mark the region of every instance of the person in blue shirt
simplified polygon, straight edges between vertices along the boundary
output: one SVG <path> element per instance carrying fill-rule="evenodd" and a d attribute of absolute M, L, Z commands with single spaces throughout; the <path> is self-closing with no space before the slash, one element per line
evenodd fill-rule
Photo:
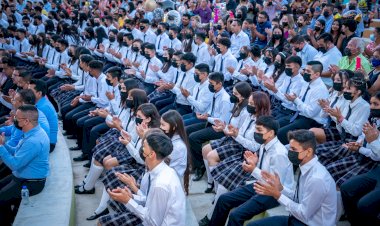
<path fill-rule="evenodd" d="M 50 141 L 50 151 L 51 153 L 54 149 L 57 141 L 58 129 L 58 117 L 54 107 L 47 97 L 46 95 L 47 91 L 47 87 L 45 82 L 41 80 L 33 79 L 32 79 L 29 85 L 29 89 L 31 89 L 34 93 L 36 97 L 36 106 L 39 110 L 43 112 L 48 120 L 50 129 L 49 137 Z"/>
<path fill-rule="evenodd" d="M 0 158 L 6 166 L 7 166 L 12 170 L 12 174 L 0 180 L 0 217 L 2 225 L 10 225 L 14 217 L 14 214 L 12 214 L 11 205 L 19 205 L 21 198 L 21 190 L 23 186 L 27 186 L 30 196 L 36 195 L 42 191 L 45 185 L 46 178 L 49 173 L 49 139 L 45 131 L 38 125 L 38 111 L 36 107 L 32 105 L 23 105 L 16 111 L 14 124 L 16 128 L 20 129 L 24 132 L 23 137 L 15 148 L 5 144 L 5 138 L 4 134 L 0 134 Z"/>
<path fill-rule="evenodd" d="M 265 30 L 266 29 L 271 29 L 271 23 L 268 21 L 269 17 L 267 13 L 265 11 L 261 11 L 258 15 L 258 20 L 257 25 L 252 28 L 252 33 L 253 33 L 252 37 L 254 41 L 254 44 L 259 46 L 261 49 L 265 47 L 266 46 L 268 42 L 267 38 L 267 34 Z"/>

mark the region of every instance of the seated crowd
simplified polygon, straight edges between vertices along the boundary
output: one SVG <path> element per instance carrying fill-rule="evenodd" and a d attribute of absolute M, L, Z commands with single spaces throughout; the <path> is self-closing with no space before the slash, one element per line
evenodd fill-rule
<path fill-rule="evenodd" d="M 215 193 L 213 201 L 198 225 L 294 225 L 331 226 L 342 220 L 348 220 L 351 225 L 380 225 L 380 219 L 380 91 L 380 27 L 374 28 L 368 40 L 362 36 L 369 18 L 377 18 L 377 4 L 365 0 L 365 10 L 372 12 L 364 16 L 362 1 L 351 0 L 333 4 L 329 0 L 301 1 L 272 0 L 258 1 L 239 0 L 215 1 L 202 0 L 168 1 L 137 0 L 129 1 L 84 1 L 66 0 L 59 3 L 53 0 L 36 1 L 13 0 L 1 2 L 0 19 L 0 219 L 3 225 L 11 225 L 20 204 L 22 187 L 27 186 L 31 196 L 42 192 L 49 173 L 49 153 L 56 149 L 59 119 L 67 139 L 75 139 L 77 145 L 69 150 L 82 152 L 73 161 L 82 162 L 89 170 L 81 183 L 75 186 L 75 194 L 94 194 L 96 181 L 102 181 L 102 195 L 98 206 L 87 220 L 97 220 L 98 225 L 186 225 L 186 197 L 189 193 L 189 181 L 200 181 L 206 173 L 207 181 L 206 193 Z M 250 220 L 255 216 L 280 205 L 284 206 L 289 215 Z"/>

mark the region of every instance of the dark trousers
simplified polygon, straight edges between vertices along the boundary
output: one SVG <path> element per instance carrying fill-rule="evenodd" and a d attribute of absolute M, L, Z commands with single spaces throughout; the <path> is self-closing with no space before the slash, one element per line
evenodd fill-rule
<path fill-rule="evenodd" d="M 289 131 L 301 129 L 309 129 L 315 127 L 321 127 L 321 125 L 312 119 L 302 116 L 299 115 L 294 121 L 290 123 L 290 118 L 291 120 L 292 115 L 288 115 L 279 119 L 278 121 L 281 127 L 278 132 L 277 136 L 281 143 L 285 145 L 289 143 L 288 138 L 287 140 L 287 135 Z"/>
<path fill-rule="evenodd" d="M 380 225 L 380 165 L 367 173 L 355 176 L 350 179 L 341 185 L 341 193 L 344 207 L 345 211 L 352 226 L 361 225 Z"/>
<path fill-rule="evenodd" d="M 174 101 L 175 103 L 175 95 L 171 95 L 173 96 L 169 96 L 163 99 L 157 100 L 155 101 L 155 105 L 156 107 L 159 111 L 168 105 L 171 105 Z"/>
<path fill-rule="evenodd" d="M 82 147 L 83 134 L 83 130 L 84 122 L 92 117 L 88 115 L 90 111 L 95 110 L 96 107 L 92 107 L 78 112 L 77 112 L 72 116 L 70 124 L 70 127 L 73 128 L 75 133 L 74 133 L 77 137 L 78 146 L 81 147 Z"/>
<path fill-rule="evenodd" d="M 183 115 L 183 117 L 184 125 L 187 126 L 198 123 L 200 123 L 203 121 L 197 118 L 195 113 L 188 113 L 190 114 Z"/>
<path fill-rule="evenodd" d="M 163 108 L 159 111 L 160 115 L 161 115 L 170 110 L 175 110 L 182 115 L 185 115 L 192 112 L 191 106 L 189 105 L 185 105 L 179 104 L 175 102 L 175 103 L 170 104 Z"/>
<path fill-rule="evenodd" d="M 79 127 L 83 122 L 83 131 L 82 150 L 83 154 L 87 155 L 91 155 L 91 151 L 94 146 L 95 146 L 97 137 L 100 137 L 100 134 L 105 133 L 109 128 L 106 124 L 104 118 L 97 116 L 98 117 L 93 117 L 87 116 L 87 117 L 80 118 L 77 123 Z M 85 120 L 84 122 L 82 121 Z M 93 137 L 95 136 L 96 138 Z"/>
<path fill-rule="evenodd" d="M 210 224 L 209 225 L 213 226 L 224 225 L 229 214 L 229 220 L 227 225 L 243 225 L 245 221 L 249 220 L 254 216 L 262 212 L 280 205 L 275 198 L 268 196 L 264 196 L 256 194 L 252 184 L 250 184 L 238 188 L 230 192 L 224 194 L 220 196 L 216 204 L 212 217 Z M 234 207 L 235 209 L 231 211 Z"/>
<path fill-rule="evenodd" d="M 12 223 L 16 213 L 12 212 L 11 205 L 19 206 L 21 199 L 21 190 L 24 185 L 28 188 L 30 196 L 36 195 L 42 191 L 45 185 L 45 180 L 34 181 L 18 178 L 12 175 L 10 175 L 0 180 L 0 219 L 1 225 L 9 225 Z"/>
<path fill-rule="evenodd" d="M 74 123 L 73 122 L 73 116 L 78 113 L 83 111 L 88 110 L 94 107 L 93 103 L 89 102 L 85 102 L 87 103 L 81 103 L 79 104 L 75 107 L 71 107 L 71 105 L 68 106 L 69 110 L 65 115 L 66 116 L 62 116 L 63 120 L 63 129 L 67 131 L 70 135 L 71 134 L 75 131 L 76 124 Z M 79 119 L 80 117 L 79 118 L 77 117 L 76 119 Z M 82 116 L 84 116 L 83 114 Z M 66 112 L 66 109 L 65 110 Z"/>
<path fill-rule="evenodd" d="M 9 168 L 5 163 L 1 163 L 0 166 L 0 178 L 4 178 L 12 174 L 12 172 Z"/>
<path fill-rule="evenodd" d="M 307 226 L 307 225 L 292 216 L 274 216 L 262 219 L 250 223 L 246 225 L 249 226 L 266 226 L 270 225 L 281 226 Z"/>
<path fill-rule="evenodd" d="M 192 156 L 192 163 L 194 168 L 205 168 L 202 155 L 202 146 L 205 142 L 221 138 L 224 136 L 224 132 L 217 132 L 212 128 L 210 122 L 206 128 L 206 122 L 200 122 L 202 123 L 193 124 L 189 126 L 186 127 L 186 131 L 189 137 L 190 149 Z"/>
<path fill-rule="evenodd" d="M 50 153 L 54 151 L 56 144 L 54 144 L 50 143 Z"/>
<path fill-rule="evenodd" d="M 145 92 L 146 90 L 147 95 L 148 95 L 153 92 L 156 88 L 156 85 L 155 85 L 151 83 L 142 82 Z"/>

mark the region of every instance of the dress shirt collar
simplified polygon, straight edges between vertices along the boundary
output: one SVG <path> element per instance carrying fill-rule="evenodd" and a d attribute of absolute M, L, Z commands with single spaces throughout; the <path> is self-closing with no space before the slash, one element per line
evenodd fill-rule
<path fill-rule="evenodd" d="M 230 49 L 228 49 L 225 54 L 221 54 L 221 58 L 225 59 L 223 58 L 226 58 L 230 53 L 231 55 L 231 53 Z"/>
<path fill-rule="evenodd" d="M 193 66 L 192 68 L 184 73 L 187 77 L 188 74 L 194 74 L 195 69 L 194 68 Z"/>
<path fill-rule="evenodd" d="M 310 88 L 315 87 L 321 87 L 321 82 L 324 86 L 324 84 L 320 76 L 319 78 L 318 78 L 315 80 L 309 83 Z"/>
<path fill-rule="evenodd" d="M 99 81 L 104 77 L 106 76 L 102 73 L 100 75 L 96 80 L 98 82 Z"/>
<path fill-rule="evenodd" d="M 38 130 L 39 130 L 40 126 L 38 125 L 36 126 L 32 129 L 27 132 L 24 133 L 24 138 L 27 138 L 31 136 Z"/>
<path fill-rule="evenodd" d="M 251 57 L 247 57 L 246 59 L 242 60 L 243 64 L 245 64 L 251 61 L 252 61 Z"/>
<path fill-rule="evenodd" d="M 167 166 L 165 162 L 163 161 L 160 163 L 150 171 L 147 172 L 150 173 L 151 177 L 151 181 L 152 180 L 156 177 L 167 167 L 164 166 Z"/>
<path fill-rule="evenodd" d="M 270 152 L 272 148 L 279 140 L 278 140 L 277 136 L 274 138 L 268 143 L 262 146 L 267 150 L 265 151 Z"/>
<path fill-rule="evenodd" d="M 218 96 L 222 95 L 225 91 L 223 86 L 222 89 L 215 93 L 214 94 L 215 98 L 218 98 Z"/>
<path fill-rule="evenodd" d="M 357 98 L 354 102 L 350 102 L 349 104 L 351 108 L 352 109 L 357 105 L 361 103 L 362 101 L 362 97 L 361 96 Z"/>
<path fill-rule="evenodd" d="M 171 140 L 173 144 L 175 140 L 176 141 L 182 138 L 177 134 L 174 134 L 172 138 L 171 139 Z"/>
<path fill-rule="evenodd" d="M 296 76 L 291 77 L 291 81 L 293 82 L 299 79 L 303 79 L 301 75 L 300 74 L 299 72 Z"/>
<path fill-rule="evenodd" d="M 208 87 L 209 83 L 209 81 L 207 78 L 203 83 L 199 83 L 199 89 L 201 89 L 206 86 Z"/>
<path fill-rule="evenodd" d="M 300 165 L 300 170 L 302 175 L 305 175 L 316 163 L 317 165 L 318 159 L 319 158 L 315 155 L 310 161 L 303 165 Z"/>
<path fill-rule="evenodd" d="M 241 30 L 236 36 L 235 32 L 233 35 L 236 37 L 240 37 L 244 34 L 242 34 L 243 30 Z"/>

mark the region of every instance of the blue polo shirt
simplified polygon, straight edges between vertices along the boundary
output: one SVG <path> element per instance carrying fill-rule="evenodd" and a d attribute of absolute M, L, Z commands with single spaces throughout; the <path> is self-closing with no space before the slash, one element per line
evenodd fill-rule
<path fill-rule="evenodd" d="M 46 96 L 44 96 L 36 103 L 36 107 L 45 114 L 46 117 L 48 121 L 50 130 L 49 137 L 51 145 L 52 144 L 56 144 L 57 140 L 58 130 L 58 117 L 54 107 L 50 102 Z"/>

